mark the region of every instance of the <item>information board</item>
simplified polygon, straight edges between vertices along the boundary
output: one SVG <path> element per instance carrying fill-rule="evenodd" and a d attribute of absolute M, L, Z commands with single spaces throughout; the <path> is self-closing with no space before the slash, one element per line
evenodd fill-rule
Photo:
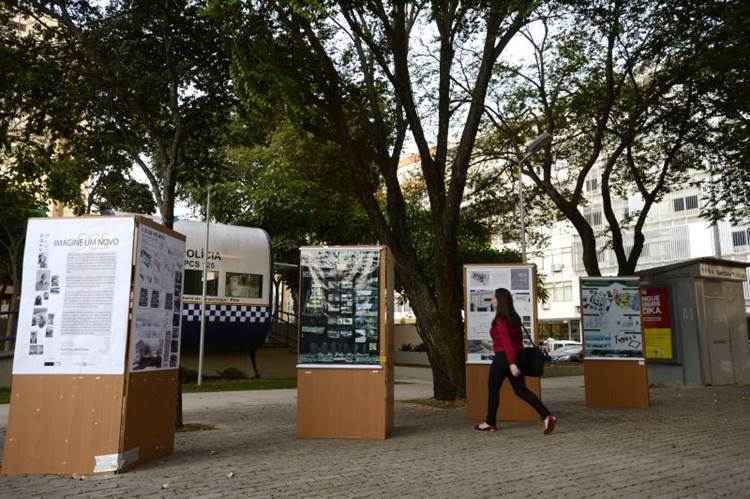
<path fill-rule="evenodd" d="M 379 288 L 380 247 L 347 248 L 325 247 L 301 248 L 300 263 L 301 275 L 300 298 L 300 333 L 299 364 L 380 365 L 379 312 Z"/>
<path fill-rule="evenodd" d="M 491 363 L 494 354 L 489 330 L 496 311 L 491 302 L 496 288 L 507 288 L 512 294 L 515 309 L 521 318 L 524 327 L 536 338 L 535 321 L 535 311 L 536 303 L 533 266 L 529 265 L 508 266 L 504 265 L 465 265 L 464 270 L 466 317 L 467 363 Z"/>
<path fill-rule="evenodd" d="M 130 370 L 134 372 L 179 368 L 181 310 L 181 302 L 185 248 L 185 241 L 173 237 L 163 232 L 155 230 L 145 224 L 140 224 L 138 228 L 134 288 L 135 297 L 130 350 Z"/>
<path fill-rule="evenodd" d="M 114 219 L 79 218 L 75 219 L 31 219 L 28 223 L 23 265 L 23 274 L 13 370 L 13 374 L 122 374 L 124 370 L 131 274 L 131 262 L 135 222 L 132 218 Z"/>
<path fill-rule="evenodd" d="M 643 327 L 645 339 L 645 355 L 647 359 L 673 360 L 672 335 L 672 328 L 669 301 L 669 289 L 662 287 L 641 288 L 642 315 Z"/>
<path fill-rule="evenodd" d="M 641 322 L 641 302 L 639 288 L 639 278 L 608 277 L 582 277 L 580 281 L 581 297 L 581 325 L 583 336 L 584 357 L 588 359 L 605 358 L 622 358 L 643 360 L 643 346 Z"/>

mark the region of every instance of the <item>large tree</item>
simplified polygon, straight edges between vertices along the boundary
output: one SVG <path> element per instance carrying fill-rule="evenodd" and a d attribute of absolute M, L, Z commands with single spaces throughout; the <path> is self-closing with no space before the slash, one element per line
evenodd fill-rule
<path fill-rule="evenodd" d="M 226 169 L 221 176 L 221 180 L 212 186 L 211 219 L 223 223 L 264 228 L 271 236 L 273 261 L 298 265 L 300 246 L 320 244 L 375 244 L 377 238 L 366 215 L 350 192 L 339 189 L 335 182 L 338 175 L 337 155 L 335 151 L 282 120 L 262 131 L 257 130 L 247 131 L 239 119 L 229 135 L 226 151 Z M 298 289 L 299 277 L 296 269 L 279 269 L 279 274 L 292 290 Z M 192 201 L 205 207 L 206 195 L 205 185 L 192 188 Z M 266 138 L 259 138 L 259 133 L 265 134 Z"/>
<path fill-rule="evenodd" d="M 341 184 L 340 151 L 331 143 L 321 144 L 314 136 L 295 127 L 286 119 L 279 119 L 269 128 L 264 139 L 257 137 L 258 130 L 247 131 L 240 120 L 232 127 L 227 150 L 227 169 L 222 175 L 222 181 L 212 186 L 211 217 L 219 222 L 261 227 L 271 234 L 274 262 L 298 263 L 300 246 L 323 244 L 377 244 L 379 237 L 373 225 L 360 205 L 350 184 Z M 462 209 L 462 222 L 458 237 L 460 262 L 503 262 L 520 261 L 520 256 L 514 251 L 497 251 L 492 248 L 496 235 L 502 233 L 514 237 L 514 198 L 511 192 L 496 188 L 497 176 L 508 172 L 483 169 L 471 176 L 468 183 L 470 192 Z M 410 225 L 414 228 L 415 249 L 420 258 L 428 259 L 432 255 L 434 240 L 430 227 L 430 213 L 426 206 L 426 191 L 419 170 L 402 175 L 401 182 Z M 294 291 L 298 285 L 298 272 L 280 269 L 281 276 Z M 205 204 L 205 188 L 194 191 L 194 201 L 199 204 Z M 397 291 L 404 292 L 397 274 Z"/>
<path fill-rule="evenodd" d="M 221 155 L 219 151 L 225 124 L 229 118 L 234 101 L 229 78 L 229 47 L 219 23 L 204 14 L 205 2 L 177 1 L 43 1 L 23 0 L 15 3 L 10 12 L 30 27 L 30 35 L 20 39 L 39 57 L 53 65 L 57 76 L 56 85 L 40 98 L 28 101 L 23 111 L 29 122 L 42 125 L 71 148 L 73 157 L 89 159 L 96 156 L 109 170 L 116 164 L 128 169 L 135 163 L 146 175 L 163 221 L 168 227 L 173 224 L 175 200 L 183 183 L 207 182 Z"/>
<path fill-rule="evenodd" d="M 54 71 L 42 72 L 53 84 L 32 85 L 27 98 L 14 98 L 24 125 L 41 134 L 50 146 L 61 144 L 66 152 L 64 159 L 68 164 L 82 167 L 87 174 L 80 177 L 69 175 L 65 179 L 78 187 L 93 174 L 94 189 L 90 204 L 106 205 L 118 196 L 120 208 L 130 203 L 134 191 L 139 193 L 140 202 L 127 207 L 148 208 L 149 204 L 139 187 L 128 180 L 132 165 L 137 165 L 147 178 L 164 225 L 173 226 L 175 201 L 182 186 L 210 182 L 214 171 L 221 166 L 221 147 L 224 130 L 235 101 L 229 77 L 230 51 L 221 23 L 204 14 L 207 2 L 184 0 L 113 0 L 106 2 L 81 0 L 59 1 L 20 0 L 7 6 L 3 2 L 0 13 L 29 29 L 13 31 L 13 53 L 30 53 L 34 60 L 46 63 Z M 181 398 L 178 402 L 177 424 L 182 425 Z M 110 196 L 109 202 L 102 202 L 102 189 Z M 129 194 L 120 196 L 123 185 Z"/>
<path fill-rule="evenodd" d="M 484 108 L 484 102 L 494 65 L 518 30 L 526 23 L 534 1 L 410 1 L 402 2 L 368 1 L 282 2 L 270 0 L 251 3 L 253 20 L 238 40 L 237 83 L 245 100 L 267 115 L 270 107 L 282 103 L 295 125 L 313 135 L 319 142 L 334 144 L 339 152 L 340 183 L 349 183 L 381 240 L 393 250 L 397 270 L 417 318 L 419 329 L 433 369 L 435 398 L 452 399 L 464 394 L 465 382 L 461 284 L 458 240 L 462 222 L 461 211 L 475 143 Z M 407 136 L 418 152 L 429 212 L 425 227 L 434 241 L 427 256 L 420 254 L 399 178 L 399 161 Z M 468 91 L 453 84 L 452 76 L 463 71 L 470 82 Z M 473 68 L 461 68 L 459 61 L 467 55 L 479 61 Z"/>
<path fill-rule="evenodd" d="M 646 0 L 565 1 L 543 13 L 535 24 L 522 31 L 532 56 L 523 62 L 498 64 L 486 113 L 491 125 L 483 144 L 486 155 L 514 163 L 523 156 L 523 142 L 544 132 L 552 138 L 522 166 L 524 175 L 552 201 L 581 237 L 583 263 L 588 275 L 600 275 L 599 255 L 606 249 L 614 251 L 619 275 L 631 275 L 635 270 L 645 242 L 643 227 L 652 207 L 671 189 L 681 185 L 690 170 L 703 168 L 709 114 L 696 81 L 699 69 L 693 60 L 705 49 L 696 29 L 684 32 L 681 20 L 700 10 L 683 2 L 654 2 Z M 585 211 L 600 194 L 602 203 L 592 215 Z"/>
<path fill-rule="evenodd" d="M 704 207 L 704 215 L 713 221 L 726 217 L 738 224 L 750 223 L 750 39 L 750 3 L 742 0 L 716 0 L 702 3 L 701 18 L 705 20 L 698 26 L 703 28 L 697 36 L 706 41 L 706 49 L 697 62 L 701 67 L 698 82 L 715 117 L 712 121 L 712 136 L 715 146 L 709 159 L 715 166 L 707 186 L 710 202 Z M 696 23 L 691 18 L 683 18 L 684 30 L 696 30 Z"/>

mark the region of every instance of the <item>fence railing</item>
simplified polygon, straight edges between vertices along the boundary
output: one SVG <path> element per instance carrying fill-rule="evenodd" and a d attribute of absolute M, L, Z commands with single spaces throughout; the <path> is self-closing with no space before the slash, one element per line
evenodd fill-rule
<path fill-rule="evenodd" d="M 271 334 L 267 344 L 273 345 L 286 346 L 291 351 L 296 351 L 298 338 L 298 319 L 296 313 L 280 310 L 276 310 L 273 316 Z"/>

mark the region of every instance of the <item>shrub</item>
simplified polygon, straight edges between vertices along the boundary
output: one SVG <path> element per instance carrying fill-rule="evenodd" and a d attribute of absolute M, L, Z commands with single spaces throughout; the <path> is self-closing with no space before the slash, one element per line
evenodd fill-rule
<path fill-rule="evenodd" d="M 197 382 L 198 374 L 197 370 L 187 368 L 183 367 L 180 367 L 180 370 L 183 383 L 192 383 Z"/>
<path fill-rule="evenodd" d="M 412 351 L 417 352 L 427 352 L 427 348 L 425 344 L 424 343 L 420 343 L 420 344 L 415 346 Z"/>
<path fill-rule="evenodd" d="M 401 345 L 400 350 L 404 352 L 426 352 L 427 348 L 425 344 L 423 343 L 417 344 L 419 345 L 413 345 L 408 343 L 406 344 Z"/>
<path fill-rule="evenodd" d="M 248 379 L 248 375 L 241 370 L 234 367 L 229 367 L 222 370 L 216 371 L 220 379 L 231 380 Z"/>

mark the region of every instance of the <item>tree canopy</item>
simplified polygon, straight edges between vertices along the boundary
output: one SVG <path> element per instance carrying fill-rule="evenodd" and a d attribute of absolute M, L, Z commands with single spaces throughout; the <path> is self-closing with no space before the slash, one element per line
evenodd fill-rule
<path fill-rule="evenodd" d="M 682 22 L 699 14 L 701 10 L 682 2 L 618 1 L 603 0 L 592 2 L 564 2 L 541 11 L 538 20 L 521 33 L 534 55 L 524 64 L 499 64 L 486 112 L 491 129 L 483 139 L 483 154 L 509 161 L 520 159 L 524 142 L 543 132 L 551 137 L 540 152 L 529 159 L 522 172 L 547 196 L 576 229 L 581 239 L 584 266 L 589 275 L 600 275 L 599 254 L 608 247 L 614 251 L 620 276 L 633 274 L 645 242 L 643 227 L 652 206 L 666 193 L 683 185 L 691 171 L 703 169 L 709 145 L 707 141 L 710 114 L 697 81 L 700 69 L 693 62 L 706 51 L 695 27 L 685 33 Z M 697 17 L 704 26 L 712 24 L 708 18 Z M 602 205 L 591 205 L 600 194 Z"/>
<path fill-rule="evenodd" d="M 20 1 L 10 11 L 28 25 L 28 35 L 15 38 L 17 43 L 25 45 L 27 52 L 52 68 L 41 72 L 54 80 L 54 85 L 40 86 L 44 91 L 38 96 L 32 92 L 21 102 L 20 111 L 29 125 L 34 125 L 50 139 L 62 142 L 71 158 L 95 164 L 87 172 L 98 171 L 108 180 L 125 179 L 135 163 L 145 174 L 163 220 L 171 227 L 175 201 L 181 185 L 209 182 L 221 156 L 222 137 L 234 103 L 229 76 L 230 55 L 228 42 L 219 23 L 205 14 L 203 2 L 175 1 L 50 2 Z M 121 174 L 105 173 L 119 170 Z"/>

